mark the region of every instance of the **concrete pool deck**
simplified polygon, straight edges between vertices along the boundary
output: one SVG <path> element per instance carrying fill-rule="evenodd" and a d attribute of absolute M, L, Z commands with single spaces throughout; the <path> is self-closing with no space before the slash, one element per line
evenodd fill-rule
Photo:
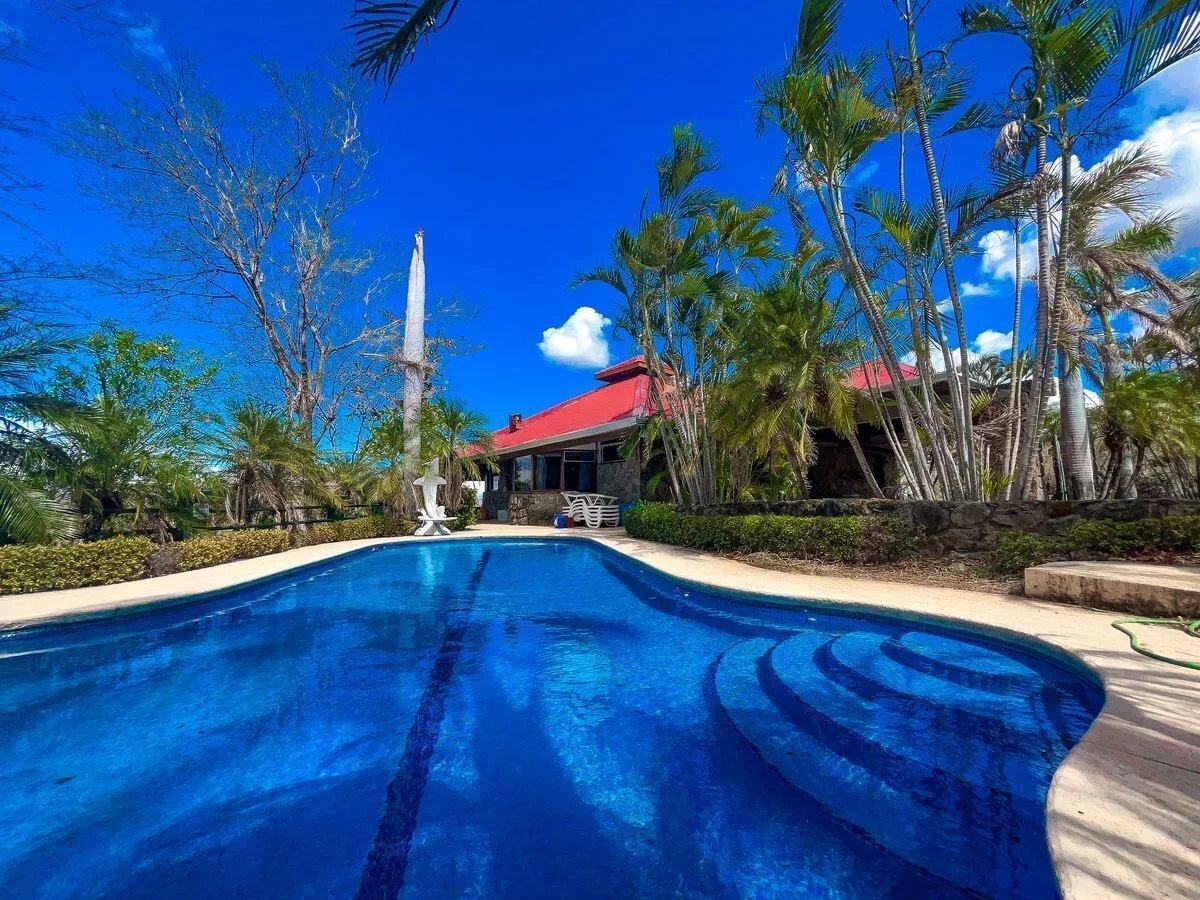
<path fill-rule="evenodd" d="M 937 587 L 796 574 L 760 569 L 707 553 L 636 540 L 615 529 L 598 531 L 484 524 L 444 539 L 552 537 L 558 539 L 592 539 L 669 576 L 734 592 L 751 592 L 925 619 L 986 629 L 1017 640 L 1041 642 L 1068 652 L 1101 676 L 1108 696 L 1102 714 L 1056 772 L 1046 808 L 1050 847 L 1064 896 L 1072 898 L 1115 897 L 1151 898 L 1194 897 L 1200 890 L 1200 672 L 1157 662 L 1131 651 L 1127 638 L 1109 625 L 1116 614 L 1045 602 Z M 188 602 L 382 544 L 417 542 L 425 538 L 391 538 L 320 545 L 198 570 L 122 584 L 0 598 L 0 630 L 134 613 Z M 1168 629 L 1141 632 L 1156 652 L 1195 659 L 1194 640 Z"/>

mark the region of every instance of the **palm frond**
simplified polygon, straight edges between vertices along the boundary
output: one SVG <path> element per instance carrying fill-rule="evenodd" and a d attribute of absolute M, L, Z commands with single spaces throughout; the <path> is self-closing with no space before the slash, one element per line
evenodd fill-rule
<path fill-rule="evenodd" d="M 346 27 L 356 35 L 356 53 L 353 63 L 370 80 L 384 82 L 390 89 L 400 69 L 413 60 L 419 42 L 447 25 L 458 4 L 458 0 L 424 0 L 420 2 L 371 2 L 360 2 L 354 9 L 352 23 Z"/>

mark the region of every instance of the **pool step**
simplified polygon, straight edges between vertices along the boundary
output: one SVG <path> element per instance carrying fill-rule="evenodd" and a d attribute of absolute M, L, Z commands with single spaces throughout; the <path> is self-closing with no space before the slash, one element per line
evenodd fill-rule
<path fill-rule="evenodd" d="M 884 640 L 882 650 L 894 660 L 919 672 L 968 687 L 997 693 L 1018 694 L 1040 690 L 1045 679 L 1042 675 L 1010 656 L 971 642 L 937 634 L 911 631 L 902 635 Z"/>
<path fill-rule="evenodd" d="M 871 699 L 892 704 L 914 715 L 935 715 L 939 723 L 983 734 L 999 745 L 1042 756 L 1058 749 L 1068 740 L 1056 711 L 1048 707 L 1049 696 L 1044 690 L 1032 689 L 1016 694 L 999 694 L 927 675 L 897 661 L 885 653 L 883 645 L 887 639 L 877 634 L 856 632 L 836 638 L 816 659 L 816 663 L 828 677 Z"/>
<path fill-rule="evenodd" d="M 927 716 L 914 715 L 868 700 L 820 673 L 814 661 L 831 641 L 825 634 L 802 633 L 779 643 L 768 653 L 765 681 L 772 699 L 800 725 L 848 759 L 872 771 L 896 787 L 917 797 L 932 798 L 954 795 L 960 805 L 986 808 L 1000 820 L 1016 814 L 1039 816 L 1044 798 L 1043 789 L 1031 772 L 1030 760 L 982 740 L 962 740 L 958 729 L 938 730 Z"/>
<path fill-rule="evenodd" d="M 1027 877 L 1042 886 L 1046 873 L 1031 873 L 1021 867 L 1016 839 L 980 810 L 948 804 L 939 806 L 896 787 L 894 781 L 849 759 L 792 720 L 770 697 L 765 683 L 770 653 L 777 642 L 766 639 L 749 639 L 724 651 L 714 670 L 715 695 L 732 726 L 771 769 L 834 815 L 861 831 L 890 852 L 956 886 L 988 896 L 1027 896 L 1021 885 Z"/>

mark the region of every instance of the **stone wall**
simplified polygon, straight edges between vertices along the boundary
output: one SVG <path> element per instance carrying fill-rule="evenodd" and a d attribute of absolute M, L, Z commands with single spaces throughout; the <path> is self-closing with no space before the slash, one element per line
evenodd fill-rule
<path fill-rule="evenodd" d="M 642 474 L 640 462 L 635 458 L 598 464 L 597 481 L 597 489 L 599 493 L 617 497 L 619 502 L 633 502 L 642 495 Z"/>
<path fill-rule="evenodd" d="M 1127 521 L 1169 516 L 1200 515 L 1200 500 L 1154 499 L 1131 500 L 994 502 L 979 503 L 881 500 L 817 500 L 724 504 L 692 510 L 702 515 L 775 514 L 802 516 L 892 515 L 920 526 L 925 535 L 921 549 L 923 555 L 981 556 L 995 547 L 999 533 L 1013 530 L 1051 536 L 1064 532 L 1081 520 L 1104 519 Z"/>
<path fill-rule="evenodd" d="M 565 501 L 559 492 L 488 491 L 484 493 L 483 504 L 489 520 L 497 520 L 499 510 L 505 510 L 508 514 L 508 522 L 520 525 L 544 525 L 549 524 L 553 515 L 561 512 Z"/>

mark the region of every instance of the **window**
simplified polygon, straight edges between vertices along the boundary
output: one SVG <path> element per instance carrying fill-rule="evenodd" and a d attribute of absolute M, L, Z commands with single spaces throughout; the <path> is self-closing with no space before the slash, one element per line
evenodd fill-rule
<path fill-rule="evenodd" d="M 590 492 L 596 490 L 596 450 L 569 450 L 564 452 L 563 477 L 563 484 L 565 490 Z"/>
<path fill-rule="evenodd" d="M 603 464 L 620 462 L 623 458 L 620 452 L 622 441 L 611 441 L 600 444 L 600 462 Z"/>
<path fill-rule="evenodd" d="M 514 458 L 511 463 L 511 490 L 518 491 L 527 491 L 532 490 L 532 457 L 528 456 Z"/>
<path fill-rule="evenodd" d="M 535 457 L 534 480 L 534 487 L 538 490 L 560 490 L 562 482 L 562 457 L 558 454 L 540 455 Z"/>

